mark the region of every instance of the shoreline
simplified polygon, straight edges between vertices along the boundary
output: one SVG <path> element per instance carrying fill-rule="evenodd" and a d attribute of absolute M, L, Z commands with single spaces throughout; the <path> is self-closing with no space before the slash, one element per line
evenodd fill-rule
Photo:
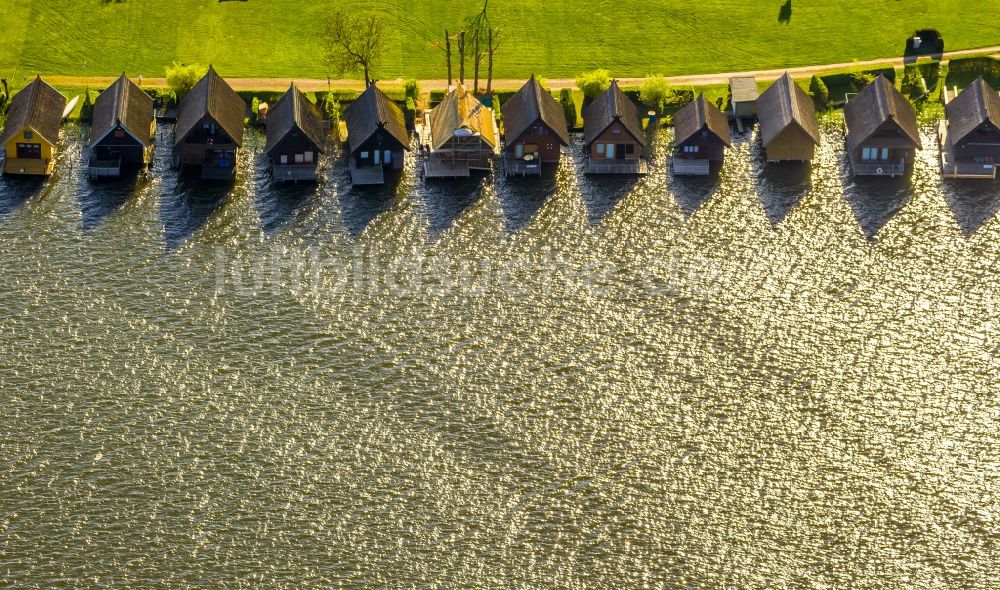
<path fill-rule="evenodd" d="M 707 86 L 727 83 L 730 77 L 741 76 L 753 76 L 760 81 L 775 80 L 786 72 L 796 79 L 808 78 L 813 75 L 874 66 L 902 67 L 909 61 L 925 61 L 933 56 L 920 56 L 916 58 L 894 57 L 800 67 L 674 76 L 665 76 L 667 82 L 674 86 Z M 292 81 L 305 92 L 320 92 L 328 90 L 364 90 L 363 80 L 346 79 L 284 78 L 224 77 L 235 91 L 257 91 L 268 92 L 285 91 Z M 78 76 L 59 74 L 40 74 L 53 86 L 92 86 L 96 88 L 104 88 L 116 80 L 118 76 Z M 944 52 L 936 59 L 943 61 L 956 57 L 991 56 L 1000 58 L 1000 45 L 987 47 Z M 494 79 L 493 90 L 516 90 L 524 83 L 524 79 Z M 448 85 L 446 79 L 418 79 L 423 92 L 446 89 Z M 576 87 L 574 78 L 546 79 L 553 91 Z M 141 86 L 149 88 L 167 88 L 165 77 L 143 77 Z M 379 80 L 380 87 L 390 89 L 401 88 L 406 79 L 398 78 L 390 80 Z M 636 86 L 642 83 L 647 77 L 617 78 L 623 86 Z M 480 83 L 485 87 L 485 79 Z"/>

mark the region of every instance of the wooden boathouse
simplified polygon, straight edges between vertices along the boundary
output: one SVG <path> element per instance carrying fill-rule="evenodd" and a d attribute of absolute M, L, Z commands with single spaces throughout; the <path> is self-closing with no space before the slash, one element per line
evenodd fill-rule
<path fill-rule="evenodd" d="M 758 101 L 760 94 L 758 89 L 756 79 L 752 76 L 741 76 L 729 78 L 728 82 L 730 91 L 730 103 L 733 117 L 738 121 L 744 118 L 752 119 L 758 115 Z"/>
<path fill-rule="evenodd" d="M 612 81 L 611 86 L 588 106 L 584 114 L 584 138 L 587 154 L 584 172 L 590 174 L 643 174 L 647 172 L 647 164 L 643 156 L 647 142 L 637 107 L 619 88 L 617 81 Z"/>
<path fill-rule="evenodd" d="M 287 91 L 268 112 L 265 122 L 266 144 L 265 149 L 273 179 L 277 182 L 315 181 L 317 177 L 318 156 L 324 152 L 326 129 L 321 114 L 314 104 L 292 83 Z"/>
<path fill-rule="evenodd" d="M 353 185 L 376 185 L 384 183 L 385 169 L 399 170 L 403 168 L 405 151 L 409 150 L 409 137 L 402 109 L 372 83 L 344 112 L 348 136 L 347 140 L 350 151 L 349 166 Z"/>
<path fill-rule="evenodd" d="M 945 118 L 939 123 L 939 140 L 941 148 L 942 175 L 949 178 L 984 178 L 995 179 L 1000 158 L 1000 95 L 980 76 L 951 101 L 946 90 Z"/>
<path fill-rule="evenodd" d="M 731 146 L 731 135 L 728 118 L 724 113 L 706 99 L 703 93 L 699 93 L 695 100 L 681 108 L 674 116 L 675 139 L 672 157 L 672 167 L 675 175 L 690 175 L 705 176 L 710 175 L 713 163 L 721 163 L 724 159 L 725 149 Z"/>
<path fill-rule="evenodd" d="M 484 105 L 460 84 L 450 91 L 441 103 L 425 116 L 421 134 L 421 143 L 428 152 L 428 158 L 424 165 L 425 176 L 429 178 L 468 177 L 472 170 L 488 171 L 499 146 L 499 133 L 493 111 Z"/>
<path fill-rule="evenodd" d="M 847 130 L 846 144 L 853 175 L 889 176 L 893 177 L 902 175 L 912 168 L 916 150 L 922 148 L 915 111 L 909 102 L 885 76 L 881 75 L 845 104 L 844 117 Z"/>
<path fill-rule="evenodd" d="M 175 131 L 175 166 L 182 168 L 199 168 L 202 179 L 231 180 L 235 178 L 237 153 L 243 142 L 246 103 L 211 66 L 208 72 L 181 101 Z"/>
<path fill-rule="evenodd" d="M 549 92 L 543 89 L 533 74 L 530 79 L 513 95 L 504 102 L 501 108 L 504 131 L 504 162 L 506 175 L 540 175 L 544 164 L 558 164 L 563 147 L 568 146 L 570 141 L 565 114 L 562 107 Z"/>
<path fill-rule="evenodd" d="M 112 85 L 99 95 L 94 105 L 93 118 L 89 148 L 88 173 L 91 178 L 120 177 L 124 169 L 136 170 L 150 164 L 152 155 L 156 124 L 153 111 L 153 99 L 123 73 Z"/>
<path fill-rule="evenodd" d="M 786 73 L 769 87 L 757 100 L 757 112 L 760 129 L 760 136 L 768 162 L 791 161 L 809 161 L 813 159 L 815 149 L 820 143 L 820 135 L 818 122 L 813 101 L 806 92 L 793 81 L 790 75 Z"/>
<path fill-rule="evenodd" d="M 0 141 L 5 155 L 3 169 L 3 174 L 46 176 L 52 173 L 57 153 L 58 136 L 67 101 L 66 97 L 45 82 L 39 76 L 14 96 L 10 103 L 7 120 Z"/>

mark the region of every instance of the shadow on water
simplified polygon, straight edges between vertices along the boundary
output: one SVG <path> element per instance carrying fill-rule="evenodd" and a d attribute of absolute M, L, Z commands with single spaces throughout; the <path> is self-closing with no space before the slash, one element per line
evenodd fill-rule
<path fill-rule="evenodd" d="M 672 170 L 668 170 L 668 191 L 673 195 L 685 218 L 689 218 L 703 206 L 716 194 L 720 191 L 720 173 L 717 164 L 713 164 L 710 176 L 678 176 L 673 174 Z"/>
<path fill-rule="evenodd" d="M 254 205 L 259 215 L 261 226 L 267 235 L 274 235 L 291 220 L 296 213 L 303 211 L 316 200 L 322 182 L 276 183 L 271 176 L 268 166 L 268 158 L 262 151 L 254 154 L 254 165 L 253 170 L 255 190 Z M 320 173 L 322 174 L 325 159 L 320 159 Z"/>
<path fill-rule="evenodd" d="M 473 176 L 466 178 L 424 180 L 421 185 L 421 196 L 427 208 L 430 235 L 435 238 L 454 225 L 458 218 L 480 198 L 487 176 L 482 173 L 473 172 Z"/>
<path fill-rule="evenodd" d="M 962 231 L 967 238 L 973 235 L 1000 211 L 1000 182 L 994 181 L 970 180 L 945 180 L 943 184 L 944 199 L 951 210 Z"/>
<path fill-rule="evenodd" d="M 914 196 L 908 176 L 894 178 L 882 177 L 858 177 L 845 179 L 844 198 L 850 206 L 860 228 L 868 239 L 872 239 Z"/>
<path fill-rule="evenodd" d="M 542 172 L 541 176 L 510 177 L 500 172 L 497 176 L 495 183 L 495 192 L 504 216 L 506 228 L 509 234 L 516 233 L 526 228 L 544 205 L 555 193 L 558 187 L 558 165 L 547 165 L 542 167 Z"/>
<path fill-rule="evenodd" d="M 95 181 L 90 180 L 86 174 L 81 174 L 77 182 L 76 193 L 81 212 L 81 219 L 83 230 L 87 232 L 96 230 L 110 217 L 138 194 L 140 186 L 148 182 L 148 177 L 144 171 L 134 170 L 126 173 L 120 178 Z"/>
<path fill-rule="evenodd" d="M 403 171 L 385 171 L 385 184 L 380 185 L 353 187 L 350 182 L 349 175 L 341 185 L 346 189 L 337 192 L 342 212 L 342 223 L 352 237 L 358 238 L 378 216 L 387 211 L 393 206 L 402 181 Z"/>
<path fill-rule="evenodd" d="M 779 225 L 810 191 L 811 166 L 808 162 L 758 163 L 755 159 L 755 176 L 758 198 L 771 224 L 775 226 Z"/>
<path fill-rule="evenodd" d="M 634 188 L 638 184 L 640 177 L 636 175 L 618 175 L 612 174 L 606 175 L 596 174 L 586 175 L 581 172 L 579 184 L 582 199 L 588 211 L 588 220 L 591 225 L 595 225 L 601 222 Z"/>
<path fill-rule="evenodd" d="M 29 200 L 35 197 L 41 193 L 48 179 L 44 177 L 23 177 L 0 175 L 0 218 L 11 215 Z"/>
<path fill-rule="evenodd" d="M 232 183 L 223 181 L 219 182 L 201 181 L 195 176 L 185 174 L 177 178 L 176 183 L 170 190 L 165 190 L 161 197 L 160 212 L 163 225 L 166 249 L 171 252 L 181 245 L 204 225 L 213 214 L 221 209 L 234 189 Z"/>

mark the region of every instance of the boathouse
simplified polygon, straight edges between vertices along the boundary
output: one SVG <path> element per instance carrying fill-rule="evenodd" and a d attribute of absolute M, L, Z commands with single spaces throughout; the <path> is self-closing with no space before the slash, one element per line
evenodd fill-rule
<path fill-rule="evenodd" d="M 499 148 L 499 134 L 493 112 L 459 84 L 450 91 L 441 103 L 425 116 L 424 130 L 426 135 L 423 142 L 430 155 L 425 163 L 425 176 L 430 177 L 468 177 L 471 170 L 490 170 L 492 158 Z"/>
<path fill-rule="evenodd" d="M 4 148 L 4 160 L 3 173 L 15 175 L 51 175 L 57 153 L 57 144 L 59 131 L 67 101 L 66 97 L 45 82 L 39 76 L 14 96 L 11 101 L 5 126 L 0 141 Z"/>
<path fill-rule="evenodd" d="M 409 151 L 409 138 L 403 112 L 398 106 L 373 83 L 345 110 L 344 117 L 346 122 L 350 152 L 349 165 L 353 184 L 360 185 L 384 184 L 385 169 L 399 170 L 403 168 L 405 151 Z"/>
<path fill-rule="evenodd" d="M 243 142 L 246 102 L 210 67 L 208 72 L 181 101 L 175 131 L 175 165 L 183 169 L 188 167 L 200 169 L 201 178 L 226 180 L 235 178 L 236 155 Z"/>
<path fill-rule="evenodd" d="M 314 104 L 292 83 L 284 95 L 268 110 L 265 123 L 266 139 L 265 152 L 268 158 L 273 179 L 278 182 L 314 181 L 317 177 L 318 156 L 323 153 L 326 133 L 322 116 Z"/>
<path fill-rule="evenodd" d="M 712 163 L 721 163 L 724 158 L 725 149 L 731 145 L 731 137 L 729 123 L 725 114 L 706 99 L 703 93 L 699 93 L 695 100 L 678 110 L 674 118 L 675 140 L 672 158 L 674 175 L 710 175 Z"/>
<path fill-rule="evenodd" d="M 742 76 L 729 78 L 730 98 L 730 102 L 734 117 L 738 119 L 745 118 L 754 118 L 758 113 L 758 101 L 760 94 L 758 90 L 756 79 L 751 76 Z"/>
<path fill-rule="evenodd" d="M 591 174 L 642 174 L 648 170 L 643 154 L 647 142 L 637 107 L 619 88 L 617 81 L 612 81 L 611 86 L 588 106 L 584 113 L 584 139 L 587 152 L 585 172 Z"/>
<path fill-rule="evenodd" d="M 533 74 L 524 85 L 502 105 L 501 109 L 504 126 L 504 162 L 507 175 L 540 175 L 542 164 L 557 164 L 561 156 L 561 146 L 569 146 L 569 132 L 563 109 L 550 93 L 542 88 Z"/>
<path fill-rule="evenodd" d="M 820 131 L 812 98 L 786 73 L 769 87 L 758 99 L 757 107 L 761 138 L 768 162 L 787 161 L 809 161 L 813 159 L 815 148 L 820 144 Z"/>
<path fill-rule="evenodd" d="M 156 124 L 154 118 L 152 98 L 123 74 L 112 85 L 99 95 L 94 104 L 93 119 L 89 149 L 88 173 L 92 178 L 105 177 L 119 177 L 125 168 L 136 169 L 148 165 L 151 161 Z"/>
<path fill-rule="evenodd" d="M 844 113 L 847 136 L 846 141 L 849 161 L 854 175 L 897 176 L 905 174 L 912 166 L 915 156 L 915 150 L 922 147 L 915 112 L 912 106 L 885 76 L 880 76 L 845 104 Z"/>
<path fill-rule="evenodd" d="M 939 129 L 943 176 L 953 178 L 997 178 L 997 166 L 1000 161 L 1000 95 L 980 76 L 945 106 L 945 119 L 941 121 Z"/>

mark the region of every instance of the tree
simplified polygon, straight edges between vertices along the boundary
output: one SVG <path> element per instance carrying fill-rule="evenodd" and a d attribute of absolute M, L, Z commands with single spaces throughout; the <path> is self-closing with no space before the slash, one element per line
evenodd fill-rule
<path fill-rule="evenodd" d="M 576 85 L 584 94 L 585 100 L 589 101 L 596 98 L 610 87 L 611 83 L 610 76 L 608 70 L 600 69 L 580 74 L 576 79 Z"/>
<path fill-rule="evenodd" d="M 387 34 L 385 24 L 381 16 L 375 13 L 364 15 L 355 15 L 339 11 L 333 14 L 327 24 L 322 41 L 328 64 L 340 73 L 351 73 L 362 72 L 367 86 L 373 83 L 372 70 L 379 65 L 385 50 Z"/>
<path fill-rule="evenodd" d="M 465 74 L 466 52 L 466 30 L 459 31 L 457 38 L 457 46 L 459 54 L 459 81 L 463 86 L 465 83 Z"/>
<path fill-rule="evenodd" d="M 827 86 L 820 76 L 814 74 L 811 79 L 809 89 L 812 96 L 819 105 L 826 107 L 829 101 L 829 92 Z"/>
<path fill-rule="evenodd" d="M 660 75 L 650 75 L 645 79 L 640 88 L 640 100 L 646 105 L 662 112 L 666 105 L 670 100 L 673 94 L 672 90 L 667 81 L 667 79 Z"/>
<path fill-rule="evenodd" d="M 173 62 L 173 64 L 166 67 L 166 78 L 168 86 L 174 94 L 175 99 L 179 102 L 186 94 L 190 92 L 200 79 L 207 73 L 208 69 L 206 66 L 195 64 L 181 64 L 177 62 Z"/>
<path fill-rule="evenodd" d="M 444 35 L 444 42 L 436 42 L 431 45 L 441 50 L 445 56 L 447 68 L 447 74 L 448 86 L 452 85 L 453 78 L 452 75 L 452 55 L 451 46 L 452 36 L 450 36 L 448 30 L 445 28 Z"/>
<path fill-rule="evenodd" d="M 572 94 L 572 90 L 568 88 L 565 88 L 560 91 L 560 103 L 563 108 L 568 127 L 571 129 L 575 128 L 577 123 L 577 115 L 575 101 Z"/>

